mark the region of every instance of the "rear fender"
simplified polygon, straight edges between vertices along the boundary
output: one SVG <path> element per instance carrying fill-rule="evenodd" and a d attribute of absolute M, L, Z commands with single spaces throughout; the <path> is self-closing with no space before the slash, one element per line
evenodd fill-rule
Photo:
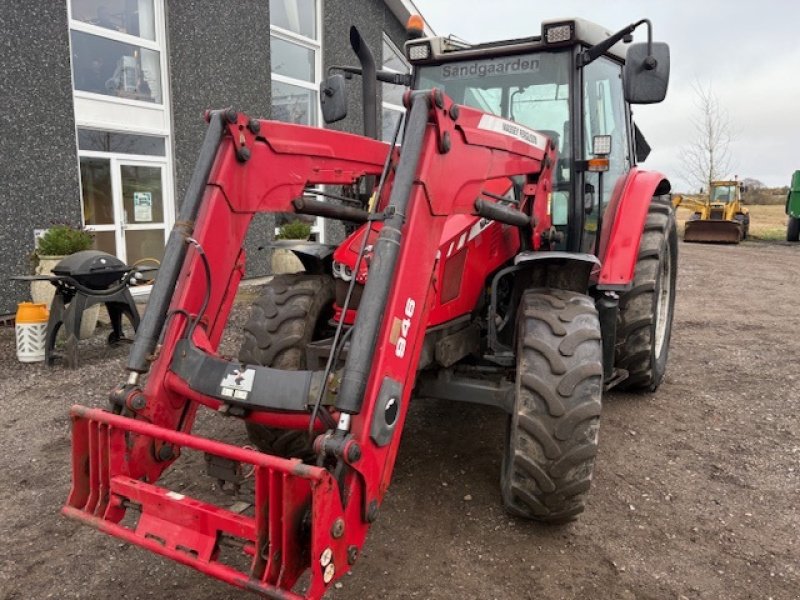
<path fill-rule="evenodd" d="M 662 173 L 648 171 L 644 171 L 634 167 L 625 177 L 620 179 L 614 189 L 611 199 L 605 212 L 600 238 L 598 256 L 602 264 L 596 281 L 598 290 L 622 291 L 629 288 L 632 282 L 639 251 L 639 247 L 651 200 L 655 196 L 667 194 L 671 191 L 671 184 Z"/>

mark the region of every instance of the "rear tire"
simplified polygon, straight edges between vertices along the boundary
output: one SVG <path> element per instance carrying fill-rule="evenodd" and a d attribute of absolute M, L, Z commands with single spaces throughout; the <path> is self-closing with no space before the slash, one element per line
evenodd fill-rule
<path fill-rule="evenodd" d="M 740 213 L 735 216 L 736 220 L 740 223 L 742 229 L 742 233 L 741 240 L 747 240 L 749 236 L 750 217 L 749 214 Z"/>
<path fill-rule="evenodd" d="M 569 522 L 583 511 L 591 480 L 597 449 L 603 373 L 600 325 L 594 303 L 588 296 L 576 292 L 533 288 L 523 293 L 518 314 L 517 366 L 515 410 L 509 419 L 501 479 L 502 496 L 506 510 L 516 516 L 551 523 Z"/>
<path fill-rule="evenodd" d="M 674 213 L 668 197 L 661 196 L 652 198 L 640 246 L 632 288 L 620 296 L 617 332 L 615 367 L 628 370 L 628 378 L 620 384 L 619 389 L 637 391 L 655 391 L 662 382 L 666 369 L 674 310 L 677 268 L 677 236 Z"/>
<path fill-rule="evenodd" d="M 792 242 L 796 242 L 800 241 L 800 218 L 790 216 L 788 219 L 787 230 L 787 241 Z"/>
<path fill-rule="evenodd" d="M 265 286 L 261 295 L 252 306 L 249 318 L 244 328 L 244 337 L 239 353 L 239 361 L 286 370 L 301 370 L 306 368 L 306 346 L 310 341 L 324 337 L 326 327 L 332 315 L 332 306 L 334 295 L 334 280 L 329 276 L 299 273 L 276 276 Z M 245 422 L 249 439 L 263 452 L 284 457 L 310 458 L 313 454 L 306 430 L 281 429 Z"/>

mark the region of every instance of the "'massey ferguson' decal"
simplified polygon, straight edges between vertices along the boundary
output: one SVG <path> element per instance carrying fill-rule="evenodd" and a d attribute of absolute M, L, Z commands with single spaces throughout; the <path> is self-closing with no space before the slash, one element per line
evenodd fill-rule
<path fill-rule="evenodd" d="M 512 137 L 529 144 L 541 150 L 546 150 L 546 138 L 538 132 L 508 120 L 493 115 L 483 114 L 477 128 L 500 133 Z"/>

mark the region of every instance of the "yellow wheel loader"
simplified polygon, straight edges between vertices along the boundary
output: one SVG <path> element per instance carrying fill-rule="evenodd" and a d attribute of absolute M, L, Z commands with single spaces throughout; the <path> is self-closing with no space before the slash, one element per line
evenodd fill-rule
<path fill-rule="evenodd" d="M 743 206 L 741 200 L 742 187 L 739 181 L 710 181 L 709 194 L 705 199 L 695 199 L 677 195 L 673 199 L 673 206 L 684 206 L 694 209 L 694 212 L 685 223 L 684 241 L 689 242 L 724 243 L 738 243 L 743 239 L 747 238 L 749 231 L 750 218 L 748 209 Z"/>

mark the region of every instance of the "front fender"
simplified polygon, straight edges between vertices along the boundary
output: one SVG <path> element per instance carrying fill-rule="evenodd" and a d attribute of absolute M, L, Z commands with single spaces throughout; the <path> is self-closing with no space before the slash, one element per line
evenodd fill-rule
<path fill-rule="evenodd" d="M 624 290 L 629 288 L 633 279 L 641 240 L 651 200 L 655 196 L 670 193 L 671 185 L 664 175 L 657 172 L 641 170 L 635 167 L 625 176 L 618 181 L 604 215 L 598 254 L 602 264 L 596 283 L 599 290 Z"/>

